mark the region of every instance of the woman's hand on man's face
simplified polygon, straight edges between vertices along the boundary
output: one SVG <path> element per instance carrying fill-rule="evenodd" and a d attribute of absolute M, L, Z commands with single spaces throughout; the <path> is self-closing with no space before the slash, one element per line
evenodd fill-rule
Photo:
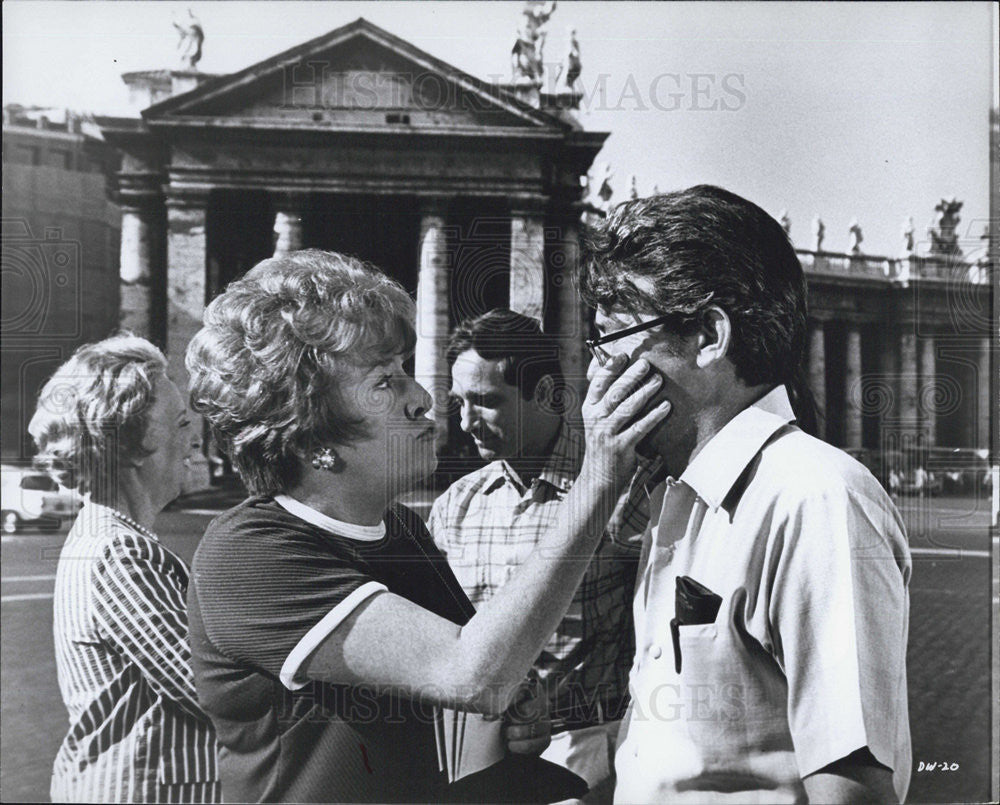
<path fill-rule="evenodd" d="M 642 358 L 627 366 L 626 355 L 619 354 L 594 372 L 582 410 L 586 433 L 586 456 L 581 476 L 585 470 L 596 476 L 599 481 L 621 486 L 630 479 L 637 465 L 635 446 L 670 413 L 670 401 L 663 400 L 642 415 L 642 411 L 661 387 L 663 378 Z"/>

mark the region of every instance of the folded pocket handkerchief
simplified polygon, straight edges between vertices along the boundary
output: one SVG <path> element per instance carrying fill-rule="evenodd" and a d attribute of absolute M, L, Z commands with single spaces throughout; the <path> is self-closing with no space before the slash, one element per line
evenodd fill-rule
<path fill-rule="evenodd" d="M 722 598 L 703 585 L 688 576 L 678 576 L 676 580 L 675 601 L 675 616 L 670 622 L 673 641 L 676 672 L 681 673 L 681 656 L 679 627 L 687 625 L 701 625 L 714 623 L 722 602 Z"/>

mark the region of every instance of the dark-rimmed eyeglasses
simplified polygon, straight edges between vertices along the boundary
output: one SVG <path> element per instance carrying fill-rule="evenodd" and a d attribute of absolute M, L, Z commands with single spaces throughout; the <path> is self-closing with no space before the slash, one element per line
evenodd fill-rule
<path fill-rule="evenodd" d="M 670 313 L 621 330 L 616 331 L 594 339 L 585 340 L 586 345 L 599 366 L 605 366 L 612 357 L 603 347 L 604 345 L 653 328 L 666 323 L 683 321 L 691 317 L 676 313 Z"/>

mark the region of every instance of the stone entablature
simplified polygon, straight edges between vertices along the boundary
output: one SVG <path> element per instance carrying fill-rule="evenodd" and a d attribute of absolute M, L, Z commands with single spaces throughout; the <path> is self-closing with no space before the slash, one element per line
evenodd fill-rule
<path fill-rule="evenodd" d="M 904 284 L 914 280 L 928 280 L 961 281 L 976 285 L 990 285 L 989 274 L 983 266 L 958 259 L 948 259 L 937 256 L 924 256 L 912 255 L 900 258 L 891 258 L 871 255 L 824 252 L 796 249 L 805 272 L 813 274 L 875 278 Z"/>

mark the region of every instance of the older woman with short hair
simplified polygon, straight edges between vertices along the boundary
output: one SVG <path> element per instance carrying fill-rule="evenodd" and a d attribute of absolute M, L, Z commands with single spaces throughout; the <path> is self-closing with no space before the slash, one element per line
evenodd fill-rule
<path fill-rule="evenodd" d="M 61 482 L 89 495 L 66 539 L 57 566 L 54 600 L 54 634 L 59 686 L 70 716 L 70 728 L 55 760 L 51 789 L 53 802 L 215 802 L 220 800 L 214 728 L 198 704 L 190 664 L 185 597 L 189 573 L 184 561 L 162 545 L 152 530 L 155 516 L 181 492 L 187 457 L 199 441 L 190 433 L 191 421 L 179 389 L 166 375 L 166 359 L 154 345 L 138 337 L 123 335 L 81 347 L 44 385 L 29 430 L 39 449 L 36 461 Z"/>
<path fill-rule="evenodd" d="M 644 413 L 657 381 L 641 381 L 647 366 L 601 368 L 583 410 L 589 424 L 587 461 L 566 502 L 564 515 L 501 592 L 475 613 L 418 516 L 391 500 L 433 472 L 436 462 L 430 397 L 403 368 L 415 344 L 413 302 L 401 287 L 370 266 L 337 254 L 306 250 L 262 262 L 213 301 L 187 353 L 193 406 L 207 417 L 253 496 L 213 522 L 197 551 L 189 600 L 195 669 L 200 699 L 218 728 L 224 797 L 244 801 L 441 801 L 449 796 L 436 754 L 434 706 L 500 715 L 511 705 L 530 666 L 569 605 L 618 495 L 635 466 L 634 446 L 668 411 L 663 405 Z M 531 741 L 531 727 L 511 729 L 507 738 Z"/>

